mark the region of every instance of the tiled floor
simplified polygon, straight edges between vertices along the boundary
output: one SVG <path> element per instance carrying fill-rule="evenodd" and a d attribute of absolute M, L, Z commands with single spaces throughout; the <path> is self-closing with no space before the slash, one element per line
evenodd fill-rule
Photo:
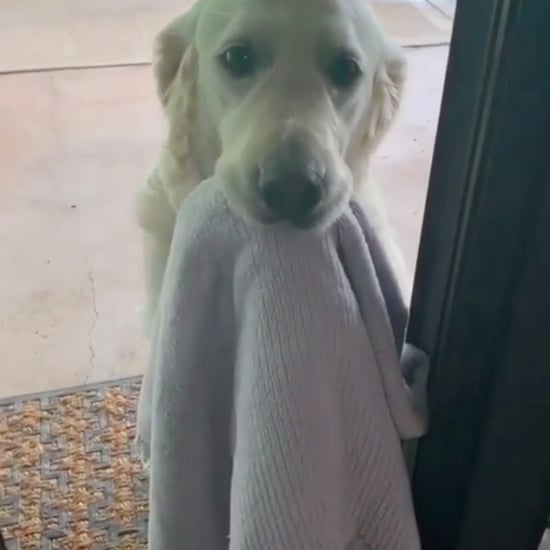
<path fill-rule="evenodd" d="M 141 63 L 149 61 L 152 39 L 159 29 L 174 16 L 183 12 L 194 0 L 96 0 L 89 2 L 82 0 L 1 0 L 0 9 L 0 72 L 43 69 L 61 67 L 94 66 L 108 64 Z M 448 41 L 452 22 L 424 0 L 365 0 L 371 2 L 386 29 L 404 46 L 434 44 Z"/>
<path fill-rule="evenodd" d="M 148 67 L 37 73 L 3 77 L 0 89 L 0 163 L 2 170 L 0 212 L 1 272 L 0 301 L 0 364 L 3 371 L 1 395 L 10 395 L 126 375 L 139 371 L 142 363 L 142 345 L 136 309 L 141 297 L 140 245 L 131 210 L 134 191 L 151 164 L 162 135 L 162 120 L 157 111 Z"/>
<path fill-rule="evenodd" d="M 435 8 L 448 17 L 454 17 L 455 12 L 456 10 L 456 6 L 457 0 L 427 0 L 428 4 Z"/>
<path fill-rule="evenodd" d="M 0 163 L 2 167 L 0 213 L 0 367 L 2 374 L 0 397 L 38 391 L 141 373 L 146 351 L 140 328 L 139 309 L 142 298 L 140 243 L 132 212 L 133 194 L 152 163 L 163 134 L 163 122 L 158 109 L 149 66 L 122 66 L 106 68 L 87 68 L 0 75 Z M 386 190 L 390 213 L 412 271 L 416 252 L 447 55 L 447 47 L 407 49 L 410 66 L 409 84 L 400 118 L 378 155 L 372 170 Z M 152 20 L 156 30 L 158 16 L 174 9 L 173 0 L 161 0 L 158 12 L 151 14 L 146 0 L 125 0 L 121 3 L 95 2 L 92 20 L 109 21 L 105 33 L 137 15 L 128 6 L 133 2 L 142 18 L 145 38 L 123 48 L 126 39 L 118 42 L 117 51 L 104 45 L 105 35 L 73 36 L 73 50 L 67 46 L 67 33 L 56 39 L 49 22 L 59 23 L 62 11 L 47 10 L 45 1 L 12 0 L 6 0 L 0 8 L 0 71 L 28 70 L 38 58 L 40 68 L 47 66 L 65 67 L 80 63 L 141 61 L 145 42 L 148 49 Z M 9 54 L 7 27 L 21 33 L 25 11 L 33 14 L 37 42 Z M 68 49 L 39 56 L 39 37 L 46 37 Z M 87 45 L 94 42 L 102 53 L 91 59 Z M 49 4 L 60 7 L 66 0 L 53 0 Z M 14 25 L 7 24 L 7 13 Z M 398 21 L 395 28 L 406 28 Z M 27 41 L 34 38 L 26 31 Z"/>

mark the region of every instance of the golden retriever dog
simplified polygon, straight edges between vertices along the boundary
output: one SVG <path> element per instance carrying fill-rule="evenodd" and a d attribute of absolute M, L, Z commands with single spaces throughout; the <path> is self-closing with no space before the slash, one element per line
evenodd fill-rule
<path fill-rule="evenodd" d="M 386 247 L 404 292 L 408 292 L 408 282 L 403 260 L 393 239 L 375 186 L 368 179 L 369 160 L 398 112 L 405 78 L 405 60 L 399 48 L 387 39 L 364 0 L 197 0 L 191 10 L 169 24 L 156 39 L 154 69 L 159 96 L 168 120 L 169 134 L 156 166 L 138 197 L 138 218 L 145 235 L 145 262 L 147 293 L 146 322 L 150 327 L 157 305 L 178 207 L 190 191 L 215 172 L 224 183 L 231 206 L 242 216 L 263 224 L 285 220 L 299 228 L 323 227 L 335 220 L 351 197 L 356 193 Z"/>

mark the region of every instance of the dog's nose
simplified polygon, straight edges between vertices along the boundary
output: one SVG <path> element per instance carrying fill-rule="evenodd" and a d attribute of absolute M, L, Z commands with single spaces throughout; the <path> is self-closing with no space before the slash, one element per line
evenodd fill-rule
<path fill-rule="evenodd" d="M 260 182 L 260 192 L 266 204 L 271 211 L 280 216 L 293 220 L 301 218 L 308 215 L 320 203 L 322 196 L 322 189 L 319 181 L 308 177 L 304 175 L 292 174 L 286 174 L 281 177 L 263 178 Z"/>
<path fill-rule="evenodd" d="M 260 167 L 259 192 L 267 207 L 275 214 L 290 221 L 299 222 L 311 214 L 321 201 L 324 193 L 324 179 L 322 170 L 318 163 L 312 159 L 300 159 L 291 154 L 282 156 L 275 155 L 263 162 Z"/>

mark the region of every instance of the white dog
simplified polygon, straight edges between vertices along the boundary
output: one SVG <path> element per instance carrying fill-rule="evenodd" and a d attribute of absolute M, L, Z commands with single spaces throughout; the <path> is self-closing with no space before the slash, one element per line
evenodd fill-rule
<path fill-rule="evenodd" d="M 154 65 L 158 92 L 169 122 L 169 136 L 156 167 L 138 197 L 138 220 L 144 231 L 147 292 L 147 319 L 149 326 L 156 309 L 178 206 L 188 193 L 203 180 L 216 172 L 227 185 L 227 194 L 234 209 L 251 220 L 266 224 L 284 219 L 301 228 L 323 226 L 335 219 L 353 192 L 357 193 L 388 250 L 404 292 L 408 292 L 408 281 L 402 258 L 391 236 L 375 187 L 366 179 L 370 157 L 394 119 L 399 106 L 405 78 L 405 63 L 401 51 L 386 38 L 364 0 L 198 0 L 191 10 L 171 23 L 157 38 Z"/>

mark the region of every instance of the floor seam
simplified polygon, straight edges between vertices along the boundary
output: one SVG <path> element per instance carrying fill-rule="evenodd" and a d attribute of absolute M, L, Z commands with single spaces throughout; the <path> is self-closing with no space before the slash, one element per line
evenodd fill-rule
<path fill-rule="evenodd" d="M 139 61 L 137 62 L 113 63 L 98 64 L 57 66 L 6 70 L 0 70 L 0 77 L 5 76 L 10 76 L 30 74 L 71 71 L 80 71 L 100 69 L 107 69 L 126 68 L 151 66 L 152 61 Z M 414 49 L 414 50 L 449 46 L 449 41 L 442 41 L 442 42 L 423 44 L 412 44 L 400 46 L 405 50 Z"/>
<path fill-rule="evenodd" d="M 148 66 L 152 65 L 150 61 L 140 61 L 138 62 L 112 63 L 81 65 L 53 66 L 49 67 L 26 68 L 20 69 L 0 70 L 0 76 L 8 76 L 24 74 L 45 73 L 52 72 L 75 71 L 86 70 L 119 68 Z"/>

